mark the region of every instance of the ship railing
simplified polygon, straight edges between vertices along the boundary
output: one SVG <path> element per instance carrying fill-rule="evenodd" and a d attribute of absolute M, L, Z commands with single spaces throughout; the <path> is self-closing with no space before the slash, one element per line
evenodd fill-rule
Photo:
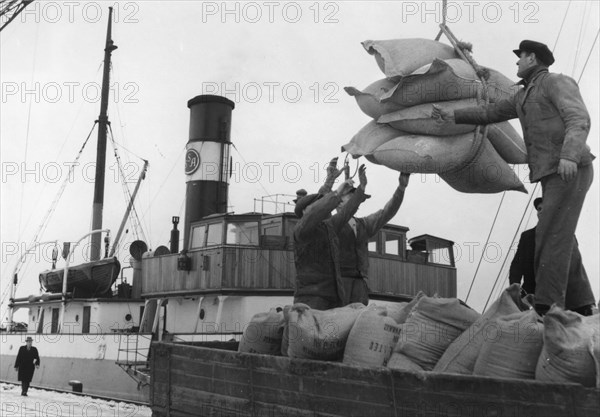
<path fill-rule="evenodd" d="M 116 364 L 118 365 L 141 386 L 149 384 L 150 380 L 149 360 L 150 346 L 152 338 L 152 334 L 128 333 L 119 334 L 119 346 Z"/>

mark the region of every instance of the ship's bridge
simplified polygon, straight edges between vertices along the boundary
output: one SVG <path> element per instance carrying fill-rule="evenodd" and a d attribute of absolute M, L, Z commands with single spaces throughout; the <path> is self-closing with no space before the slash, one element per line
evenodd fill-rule
<path fill-rule="evenodd" d="M 243 214 L 214 214 L 190 224 L 189 240 L 186 251 L 178 254 L 155 255 L 149 252 L 142 259 L 142 297 L 154 297 L 216 293 L 226 294 L 269 295 L 293 295 L 295 276 L 293 244 L 293 231 L 298 219 L 293 213 L 268 214 L 251 212 Z M 408 227 L 387 224 L 369 242 L 370 263 L 369 282 L 372 298 L 394 299 L 411 297 L 421 290 L 430 295 L 437 294 L 443 297 L 456 297 L 456 274 L 452 241 L 429 235 L 421 235 L 407 240 Z"/>

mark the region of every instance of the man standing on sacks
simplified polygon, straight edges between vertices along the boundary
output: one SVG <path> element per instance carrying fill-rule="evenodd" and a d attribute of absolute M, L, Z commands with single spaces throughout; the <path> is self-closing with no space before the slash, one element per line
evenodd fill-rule
<path fill-rule="evenodd" d="M 535 298 L 535 310 L 543 316 L 554 302 L 561 307 L 588 315 L 595 300 L 589 281 L 585 274 L 569 275 L 572 262 L 582 262 L 575 239 L 575 231 L 587 192 L 593 180 L 592 154 L 586 142 L 590 127 L 590 118 L 576 82 L 570 77 L 549 72 L 548 68 L 555 61 L 552 53 L 545 44 L 525 39 L 514 52 L 519 57 L 517 76 L 523 79 L 518 83 L 523 87 L 511 97 L 492 104 L 448 112 L 434 105 L 432 117 L 445 120 L 453 120 L 458 124 L 484 124 L 495 123 L 519 117 L 527 150 L 531 182 L 541 181 L 544 207 L 540 215 L 536 231 L 534 268 L 536 285 Z M 567 287 L 571 295 L 566 301 Z"/>
<path fill-rule="evenodd" d="M 353 193 L 353 180 L 347 180 L 342 183 L 337 190 L 326 194 L 310 194 L 298 199 L 295 209 L 295 213 L 300 219 L 294 230 L 294 247 L 296 271 L 296 290 L 294 296 L 294 303 L 304 303 L 315 309 L 325 310 L 345 305 L 347 298 L 341 283 L 339 244 L 338 234 L 341 229 L 357 211 L 360 204 L 367 198 L 365 194 L 366 180 L 366 169 L 363 164 L 359 169 L 359 185 Z M 351 193 L 352 195 L 342 209 L 332 216 L 331 212 L 340 205 L 344 196 Z"/>

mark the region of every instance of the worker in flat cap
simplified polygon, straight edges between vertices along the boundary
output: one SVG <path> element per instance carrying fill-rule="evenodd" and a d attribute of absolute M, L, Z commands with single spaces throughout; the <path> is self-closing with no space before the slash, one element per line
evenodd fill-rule
<path fill-rule="evenodd" d="M 357 211 L 360 204 L 366 199 L 365 190 L 367 179 L 364 165 L 359 168 L 359 186 L 354 190 L 352 179 L 344 180 L 336 190 L 323 194 L 309 194 L 298 200 L 294 211 L 300 219 L 293 232 L 296 273 L 296 290 L 294 294 L 294 303 L 304 303 L 315 309 L 324 310 L 342 306 L 347 298 L 342 285 L 339 258 L 339 241 L 338 234 L 341 229 Z M 331 213 L 342 201 L 347 194 L 352 194 L 343 208 L 333 215 Z"/>
<path fill-rule="evenodd" d="M 549 72 L 548 67 L 554 63 L 554 56 L 545 44 L 525 39 L 514 52 L 519 58 L 517 62 L 520 89 L 513 95 L 487 105 L 456 110 L 451 112 L 434 105 L 432 117 L 444 121 L 452 120 L 461 124 L 486 124 L 499 122 L 519 117 L 527 150 L 531 182 L 542 182 L 543 209 L 540 213 L 535 235 L 534 269 L 536 286 L 535 295 L 535 310 L 543 316 L 553 304 L 584 314 L 591 314 L 595 299 L 583 267 L 574 234 L 586 195 L 593 180 L 592 162 L 595 158 L 586 142 L 590 127 L 590 118 L 576 82 L 568 76 Z M 581 274 L 568 273 L 575 263 Z M 571 294 L 567 298 L 567 288 Z"/>
<path fill-rule="evenodd" d="M 358 302 L 368 305 L 369 299 L 368 272 L 369 267 L 368 246 L 369 240 L 396 215 L 402 203 L 410 174 L 402 172 L 399 177 L 399 182 L 391 198 L 383 208 L 365 217 L 353 217 L 343 226 L 339 232 L 341 280 L 346 298 L 343 303 L 345 305 Z M 346 203 L 350 201 L 350 193 L 342 198 L 342 202 L 336 210 L 342 210 Z"/>

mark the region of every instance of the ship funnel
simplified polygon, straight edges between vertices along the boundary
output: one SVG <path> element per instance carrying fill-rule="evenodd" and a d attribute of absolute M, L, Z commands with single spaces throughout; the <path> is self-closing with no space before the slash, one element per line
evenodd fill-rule
<path fill-rule="evenodd" d="M 186 146 L 185 166 L 186 182 L 186 200 L 183 248 L 187 249 L 189 245 L 190 224 L 199 220 L 211 214 L 226 212 L 228 199 L 228 186 L 230 166 L 230 146 L 231 114 L 235 106 L 233 102 L 224 97 L 213 95 L 199 95 L 188 101 L 188 107 L 190 111 L 190 119 L 189 140 Z"/>

